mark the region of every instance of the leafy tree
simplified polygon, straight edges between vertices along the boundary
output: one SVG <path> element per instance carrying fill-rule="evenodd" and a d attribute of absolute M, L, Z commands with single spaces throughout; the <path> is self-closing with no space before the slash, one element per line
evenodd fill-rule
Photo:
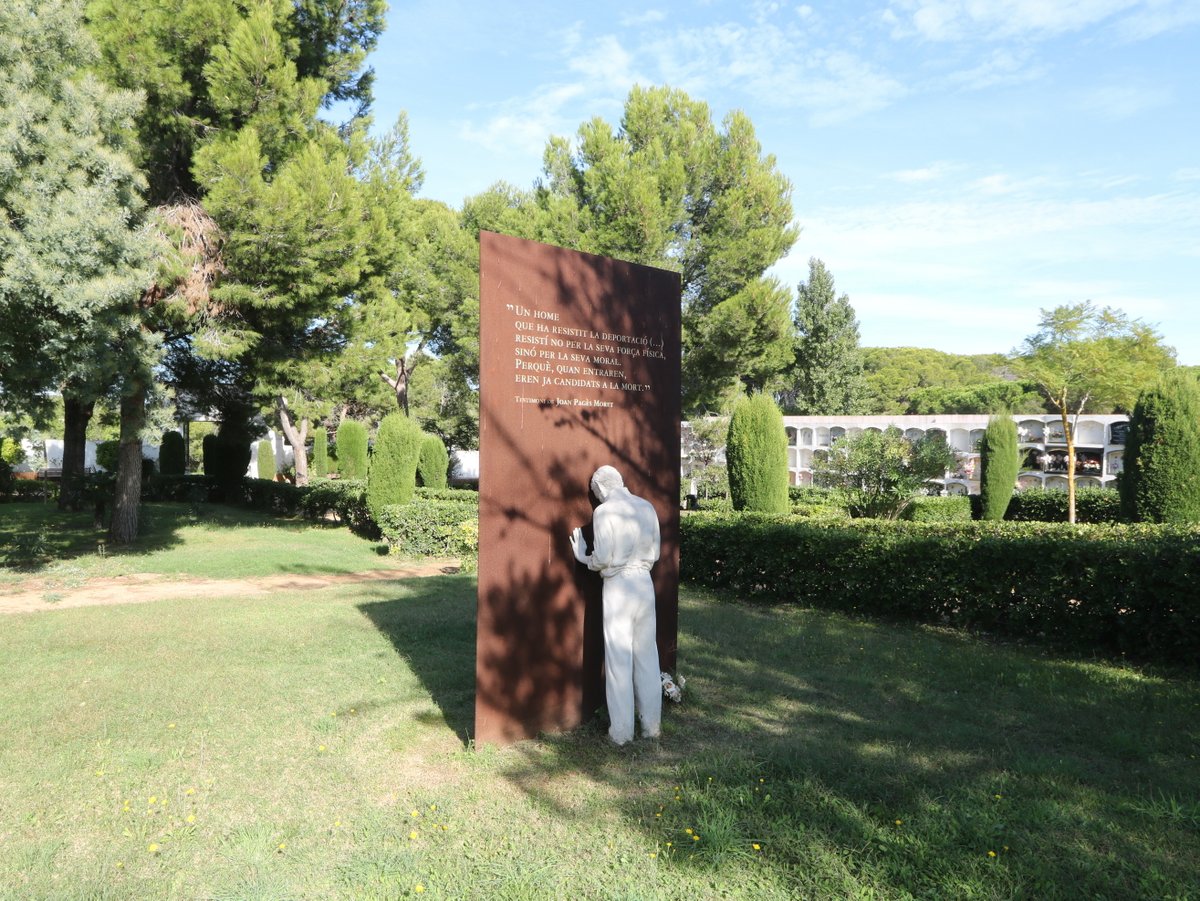
<path fill-rule="evenodd" d="M 1016 426 L 1011 416 L 994 415 L 989 419 L 980 447 L 980 472 L 981 520 L 1002 520 L 1012 497 L 1015 483 L 1020 467 L 1020 459 Z"/>
<path fill-rule="evenodd" d="M 864 373 L 868 391 L 868 411 L 877 414 L 919 412 L 913 408 L 914 401 L 923 391 L 932 389 L 955 390 L 1012 378 L 1012 364 L 1002 354 L 972 355 L 958 355 L 925 348 L 901 347 L 863 348 Z"/>
<path fill-rule="evenodd" d="M 741 344 L 759 340 L 759 336 L 737 333 L 735 327 L 756 324 L 731 308 L 718 335 L 728 346 L 724 351 L 691 357 L 711 339 L 705 320 L 722 303 L 749 289 L 791 248 L 799 232 L 792 223 L 791 182 L 776 169 L 774 156 L 763 153 L 748 116 L 734 111 L 715 127 L 708 106 L 668 87 L 632 88 L 618 129 L 598 117 L 580 126 L 574 141 L 553 137 L 545 148 L 543 177 L 531 193 L 502 184 L 466 202 L 462 218 L 473 231 L 486 228 L 681 272 L 685 380 L 693 408 L 729 392 L 738 373 L 715 363 Z M 747 302 L 762 303 L 775 288 L 762 286 Z"/>
<path fill-rule="evenodd" d="M 788 489 L 787 440 L 781 413 L 771 397 L 761 393 L 739 399 L 733 408 L 726 443 L 726 453 L 730 492 L 734 509 L 770 513 L 785 513 L 789 507 Z"/>
<path fill-rule="evenodd" d="M 728 492 L 728 478 L 726 467 L 718 462 L 723 455 L 729 427 L 729 417 L 708 416 L 693 418 L 687 422 L 687 427 L 681 431 L 682 452 L 685 462 L 685 477 L 694 482 L 697 496 L 709 497 L 715 489 L 722 497 Z"/>
<path fill-rule="evenodd" d="M 814 460 L 814 475 L 820 484 L 841 489 L 847 498 L 847 507 L 853 516 L 896 519 L 932 479 L 942 478 L 956 461 L 943 435 L 926 435 L 914 441 L 907 440 L 894 425 L 883 432 L 868 430 L 838 439 L 828 453 Z"/>
<path fill-rule="evenodd" d="M 419 460 L 421 456 L 422 433 L 414 421 L 400 413 L 391 413 L 381 421 L 370 460 L 366 494 L 367 504 L 376 522 L 380 522 L 382 511 L 386 506 L 408 503 L 412 498 L 415 488 Z"/>
<path fill-rule="evenodd" d="M 1000 380 L 989 382 L 982 382 L 961 387 L 929 386 L 911 391 L 906 412 L 913 414 L 981 414 L 1018 413 L 1037 414 L 1045 412 L 1045 402 L 1036 385 L 1025 381 Z"/>
<path fill-rule="evenodd" d="M 788 374 L 789 387 L 785 392 L 787 408 L 801 415 L 839 415 L 865 412 L 867 407 L 865 382 L 857 321 L 847 295 L 836 296 L 833 278 L 822 261 L 814 257 L 809 260 L 809 280 L 799 285 L 794 323 L 796 336 L 792 366 Z"/>
<path fill-rule="evenodd" d="M 438 436 L 426 434 L 422 436 L 417 471 L 417 483 L 425 488 L 442 489 L 447 487 L 450 462 L 449 455 L 444 443 Z"/>
<path fill-rule="evenodd" d="M 314 474 L 318 477 L 326 477 L 330 471 L 330 464 L 328 454 L 328 438 L 326 429 L 323 424 L 318 424 L 314 432 L 312 461 Z"/>
<path fill-rule="evenodd" d="M 1125 466 L 1119 482 L 1123 514 L 1132 520 L 1151 522 L 1192 523 L 1200 521 L 1200 387 L 1193 376 L 1185 372 L 1173 371 L 1165 374 L 1158 383 L 1141 394 L 1131 416 L 1124 458 Z"/>
<path fill-rule="evenodd" d="M 262 438 L 257 444 L 257 475 L 259 479 L 274 480 L 277 472 L 274 450 L 271 441 Z"/>
<path fill-rule="evenodd" d="M 184 439 L 181 433 L 172 430 L 164 433 L 161 440 L 159 456 L 159 468 L 162 475 L 181 475 L 185 473 L 187 452 Z"/>
<path fill-rule="evenodd" d="M 351 419 L 341 421 L 336 431 L 335 443 L 339 472 L 344 479 L 362 479 L 366 477 L 368 465 L 368 434 L 366 426 L 362 423 Z"/>
<path fill-rule="evenodd" d="M 1028 337 L 1014 354 L 1014 363 L 1025 376 L 1038 384 L 1050 404 L 1060 417 L 1067 446 L 1068 522 L 1075 523 L 1075 426 L 1080 415 L 1104 403 L 1130 409 L 1143 386 L 1174 365 L 1174 351 L 1161 343 L 1161 337 L 1147 324 L 1110 307 L 1099 308 L 1089 302 L 1043 310 L 1038 331 Z"/>
<path fill-rule="evenodd" d="M 150 245 L 141 231 L 143 179 L 132 160 L 129 128 L 139 107 L 135 95 L 105 86 L 89 71 L 96 58 L 96 47 L 84 29 L 81 4 L 70 0 L 13 0 L 0 7 L 0 322 L 0 406 L 11 411 L 27 410 L 43 421 L 49 411 L 49 391 L 62 389 L 67 413 L 61 506 L 75 507 L 82 476 L 86 427 L 96 398 L 105 391 L 131 351 L 136 356 L 142 345 L 132 312 L 147 279 Z"/>

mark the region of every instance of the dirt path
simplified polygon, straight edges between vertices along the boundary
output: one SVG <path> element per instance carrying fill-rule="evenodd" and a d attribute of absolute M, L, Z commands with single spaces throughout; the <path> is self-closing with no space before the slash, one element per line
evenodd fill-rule
<path fill-rule="evenodd" d="M 202 599 L 235 595 L 249 596 L 269 594 L 281 591 L 314 590 L 341 584 L 353 584 L 440 575 L 459 571 L 453 560 L 426 561 L 408 567 L 335 574 L 290 574 L 240 579 L 172 579 L 156 574 L 135 574 L 91 581 L 77 587 L 63 588 L 37 583 L 16 593 L 0 593 L 0 615 L 53 610 L 78 607 L 145 603 L 162 600 L 182 598 Z"/>

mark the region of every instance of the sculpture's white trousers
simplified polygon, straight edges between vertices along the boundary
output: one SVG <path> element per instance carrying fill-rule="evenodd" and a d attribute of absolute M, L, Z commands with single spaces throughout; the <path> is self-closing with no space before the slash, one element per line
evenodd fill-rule
<path fill-rule="evenodd" d="M 623 744 L 633 739 L 635 705 L 641 720 L 643 736 L 658 737 L 661 723 L 662 689 L 656 635 L 655 599 L 653 583 L 649 572 L 639 569 L 615 573 L 605 578 L 603 593 L 603 625 L 605 649 L 606 696 L 610 722 L 609 736 L 616 744 Z"/>

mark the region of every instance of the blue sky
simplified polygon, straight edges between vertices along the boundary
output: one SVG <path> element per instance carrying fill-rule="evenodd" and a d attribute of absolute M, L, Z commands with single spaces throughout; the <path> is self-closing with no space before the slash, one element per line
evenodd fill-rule
<path fill-rule="evenodd" d="M 920 346 L 961 353 L 1008 352 L 1036 328 L 1040 309 L 1089 299 L 1155 323 L 1184 364 L 1200 361 L 1200 0 L 861 0 L 835 3 L 731 2 L 577 4 L 556 2 L 393 2 L 386 32 L 370 61 L 377 71 L 375 122 L 382 129 L 407 110 L 414 151 L 424 160 L 424 195 L 455 205 L 499 179 L 527 188 L 540 174 L 541 153 L 550 134 L 571 135 L 592 115 L 617 123 L 630 86 L 669 83 L 708 103 L 716 120 L 738 107 L 750 115 L 762 144 L 794 184 L 793 203 L 802 238 L 774 272 L 793 286 L 807 277 L 809 257 L 822 258 L 857 311 L 864 346 Z"/>

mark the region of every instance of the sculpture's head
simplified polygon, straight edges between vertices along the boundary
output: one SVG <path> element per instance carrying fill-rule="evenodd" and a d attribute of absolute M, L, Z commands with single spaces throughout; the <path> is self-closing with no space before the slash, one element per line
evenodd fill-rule
<path fill-rule="evenodd" d="M 591 479 L 591 490 L 602 503 L 615 489 L 624 487 L 623 479 L 620 473 L 613 466 L 605 465 L 598 468 Z"/>

